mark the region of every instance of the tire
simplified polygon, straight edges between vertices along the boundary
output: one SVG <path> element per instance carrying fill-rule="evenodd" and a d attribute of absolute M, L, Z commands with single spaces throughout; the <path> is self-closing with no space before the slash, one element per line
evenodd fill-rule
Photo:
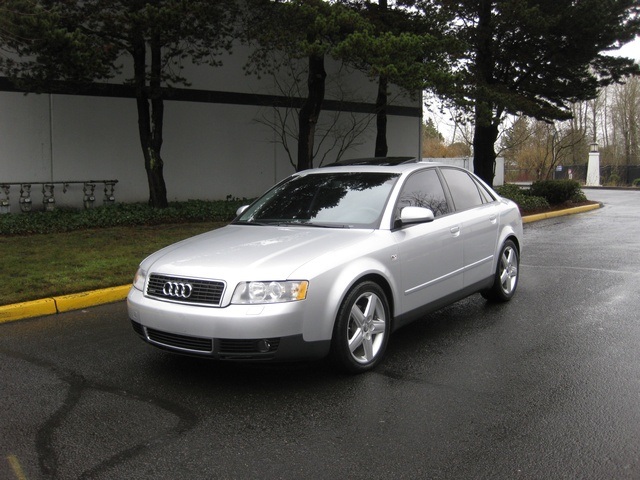
<path fill-rule="evenodd" d="M 507 240 L 503 245 L 500 251 L 493 286 L 481 293 L 483 297 L 490 301 L 497 302 L 506 302 L 510 300 L 515 293 L 517 287 L 519 276 L 519 253 L 515 243 L 511 240 Z"/>
<path fill-rule="evenodd" d="M 349 373 L 361 373 L 372 369 L 381 361 L 387 346 L 389 336 L 391 331 L 390 324 L 391 319 L 388 301 L 384 292 L 375 282 L 365 281 L 350 289 L 339 310 L 334 327 L 331 349 L 331 357 L 335 364 L 341 369 Z"/>

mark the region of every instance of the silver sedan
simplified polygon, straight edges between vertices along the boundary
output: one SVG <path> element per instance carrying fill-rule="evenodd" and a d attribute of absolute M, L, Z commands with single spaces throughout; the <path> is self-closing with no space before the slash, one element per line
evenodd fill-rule
<path fill-rule="evenodd" d="M 431 163 L 412 162 L 395 165 L 346 165 L 302 171 L 284 179 L 249 206 L 241 208 L 236 219 L 225 227 L 182 241 L 152 254 L 141 263 L 128 296 L 128 311 L 134 330 L 148 343 L 169 351 L 224 360 L 275 361 L 329 357 L 341 368 L 354 373 L 369 370 L 382 360 L 391 332 L 434 310 L 478 292 L 490 301 L 508 301 L 516 291 L 522 242 L 522 221 L 516 204 L 501 197 L 470 172 L 456 167 Z"/>

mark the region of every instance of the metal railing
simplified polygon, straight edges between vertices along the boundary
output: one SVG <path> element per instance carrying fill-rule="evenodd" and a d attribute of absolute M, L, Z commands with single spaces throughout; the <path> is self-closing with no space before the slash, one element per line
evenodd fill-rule
<path fill-rule="evenodd" d="M 115 200 L 114 189 L 119 180 L 87 180 L 85 181 L 63 181 L 41 182 L 0 182 L 0 214 L 7 214 L 11 212 L 11 188 L 19 185 L 20 191 L 20 195 L 18 201 L 21 212 L 28 212 L 32 211 L 33 204 L 32 193 L 32 186 L 37 185 L 41 185 L 42 201 L 43 207 L 45 211 L 51 211 L 55 210 L 56 201 L 55 196 L 55 186 L 62 186 L 62 193 L 66 193 L 70 185 L 79 184 L 83 185 L 83 205 L 85 209 L 93 208 L 96 200 L 95 191 L 97 185 L 102 184 L 104 193 L 103 198 L 103 205 L 115 204 Z"/>

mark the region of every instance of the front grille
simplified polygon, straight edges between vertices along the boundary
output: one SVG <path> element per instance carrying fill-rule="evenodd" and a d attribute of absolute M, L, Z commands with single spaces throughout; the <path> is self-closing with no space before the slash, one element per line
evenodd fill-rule
<path fill-rule="evenodd" d="M 146 329 L 149 340 L 167 346 L 181 349 L 209 353 L 213 351 L 213 343 L 212 339 L 194 337 L 174 334 L 148 328 Z"/>
<path fill-rule="evenodd" d="M 178 277 L 169 276 L 157 274 L 150 274 L 146 292 L 148 296 L 181 303 L 198 304 L 212 306 L 220 306 L 221 300 L 225 287 L 225 283 L 221 281 L 206 280 Z M 172 290 L 168 288 L 164 289 L 167 283 L 190 285 L 190 290 L 189 295 L 185 298 L 184 296 L 167 294 L 164 292 Z"/>

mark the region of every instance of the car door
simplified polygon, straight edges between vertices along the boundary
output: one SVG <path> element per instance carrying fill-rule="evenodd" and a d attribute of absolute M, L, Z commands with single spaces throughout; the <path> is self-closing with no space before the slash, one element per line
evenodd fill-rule
<path fill-rule="evenodd" d="M 475 181 L 469 173 L 463 170 L 452 168 L 441 168 L 441 172 L 449 188 L 456 212 L 454 216 L 460 224 L 463 243 L 464 287 L 472 287 L 493 275 L 494 256 L 496 251 L 499 223 L 497 203 L 483 187 Z"/>
<path fill-rule="evenodd" d="M 450 213 L 451 209 L 449 205 L 439 176 L 435 167 L 416 172 L 408 178 L 402 188 L 396 208 L 396 216 L 399 216 L 401 209 L 407 206 L 417 206 L 431 208 L 436 218 L 431 222 L 405 226 L 394 231 L 394 235 L 398 245 L 398 253 L 401 264 L 402 300 L 403 311 L 408 312 L 419 309 L 423 306 L 438 300 L 463 288 L 463 248 L 460 224 Z"/>

